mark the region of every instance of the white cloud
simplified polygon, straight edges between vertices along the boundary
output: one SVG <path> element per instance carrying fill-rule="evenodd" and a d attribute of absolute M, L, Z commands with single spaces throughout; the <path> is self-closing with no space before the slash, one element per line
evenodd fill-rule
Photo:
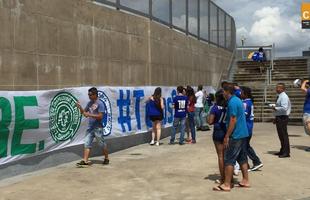
<path fill-rule="evenodd" d="M 276 47 L 276 56 L 286 56 L 301 55 L 302 50 L 307 50 L 310 46 L 310 30 L 301 30 L 300 13 L 300 8 L 302 0 L 291 0 L 287 1 L 279 0 L 262 0 L 258 1 L 248 0 L 236 0 L 232 1 L 222 0 L 214 0 L 217 4 L 227 12 L 234 17 L 236 23 L 237 39 L 238 46 L 241 42 L 240 38 L 243 34 L 246 38 L 246 45 L 267 45 L 275 43 Z"/>
<path fill-rule="evenodd" d="M 293 51 L 295 55 L 299 54 L 300 56 L 302 50 L 306 48 L 310 43 L 310 34 L 305 31 L 301 29 L 299 18 L 297 15 L 289 17 L 285 16 L 283 12 L 282 14 L 279 7 L 264 7 L 253 14 L 254 23 L 252 25 L 249 32 L 249 40 L 252 44 L 263 45 L 269 45 L 275 43 L 279 51 L 279 55 L 293 54 Z"/>

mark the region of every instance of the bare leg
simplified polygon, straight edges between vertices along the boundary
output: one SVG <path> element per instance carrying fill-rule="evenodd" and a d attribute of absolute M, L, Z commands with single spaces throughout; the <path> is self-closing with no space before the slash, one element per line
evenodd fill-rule
<path fill-rule="evenodd" d="M 221 177 L 221 182 L 224 182 L 224 176 L 225 178 L 224 171 L 224 145 L 219 143 L 216 143 L 215 146 L 217 152 L 218 158 L 218 162 L 219 170 Z"/>
<path fill-rule="evenodd" d="M 103 154 L 105 159 L 109 159 L 108 154 L 108 150 L 106 145 L 103 149 Z"/>
<path fill-rule="evenodd" d="M 156 121 L 156 126 L 155 124 L 156 128 L 157 141 L 158 143 L 161 137 L 161 121 Z"/>
<path fill-rule="evenodd" d="M 242 184 L 244 186 L 250 187 L 248 186 L 250 186 L 249 182 L 248 171 L 248 163 L 245 163 L 241 165 L 241 169 L 243 178 L 241 182 L 239 183 Z"/>
<path fill-rule="evenodd" d="M 152 139 L 150 143 L 150 144 L 154 144 L 155 137 L 156 127 L 156 121 L 155 121 L 153 122 L 152 123 Z"/>
<path fill-rule="evenodd" d="M 84 151 L 84 160 L 87 164 L 89 156 L 90 152 L 90 148 L 85 148 Z"/>
<path fill-rule="evenodd" d="M 230 165 L 226 165 L 228 166 L 225 166 L 225 176 L 224 183 L 220 186 L 225 190 L 229 190 L 231 189 L 231 185 L 233 173 L 234 166 Z"/>

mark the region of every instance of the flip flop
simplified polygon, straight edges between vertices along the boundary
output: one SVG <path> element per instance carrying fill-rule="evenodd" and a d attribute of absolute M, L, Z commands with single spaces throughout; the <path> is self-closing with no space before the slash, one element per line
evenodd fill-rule
<path fill-rule="evenodd" d="M 228 190 L 221 187 L 221 185 L 213 187 L 213 191 L 224 192 L 230 192 L 230 189 Z"/>
<path fill-rule="evenodd" d="M 238 187 L 243 188 L 250 188 L 250 186 L 244 185 L 239 182 L 238 185 Z"/>

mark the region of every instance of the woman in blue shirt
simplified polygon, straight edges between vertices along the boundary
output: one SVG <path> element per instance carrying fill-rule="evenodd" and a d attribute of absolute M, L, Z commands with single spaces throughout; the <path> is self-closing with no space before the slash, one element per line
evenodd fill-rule
<path fill-rule="evenodd" d="M 217 154 L 218 158 L 219 172 L 220 170 L 221 180 L 218 182 L 222 183 L 224 180 L 224 147 L 223 142 L 226 132 L 226 126 L 225 122 L 226 114 L 226 101 L 223 95 L 223 91 L 221 90 L 215 93 L 215 99 L 216 103 L 210 108 L 210 111 L 208 117 L 208 122 L 211 126 L 213 123 L 213 139 Z"/>
<path fill-rule="evenodd" d="M 154 93 L 150 98 L 148 104 L 148 112 L 150 119 L 152 122 L 152 139 L 150 143 L 150 145 L 154 145 L 155 143 L 155 133 L 157 137 L 156 146 L 159 146 L 159 142 L 161 134 L 161 121 L 163 120 L 163 116 L 164 102 L 162 97 L 161 96 L 161 88 L 159 87 L 157 87 L 154 92 Z"/>

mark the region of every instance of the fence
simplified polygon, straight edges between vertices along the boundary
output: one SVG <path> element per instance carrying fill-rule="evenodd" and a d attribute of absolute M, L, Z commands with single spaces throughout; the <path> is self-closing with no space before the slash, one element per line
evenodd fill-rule
<path fill-rule="evenodd" d="M 151 20 L 156 21 L 169 27 L 178 30 L 199 40 L 209 43 L 228 50 L 233 51 L 236 41 L 236 32 L 234 19 L 223 10 L 211 1 L 209 0 L 94 0 L 94 1 L 114 7 L 119 10 L 124 10 L 147 17 Z"/>

